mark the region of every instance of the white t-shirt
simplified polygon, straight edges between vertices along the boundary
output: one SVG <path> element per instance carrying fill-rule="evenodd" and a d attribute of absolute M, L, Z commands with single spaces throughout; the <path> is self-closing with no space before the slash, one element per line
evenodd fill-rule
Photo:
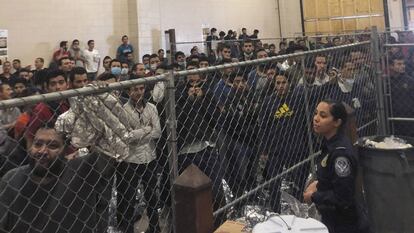
<path fill-rule="evenodd" d="M 94 73 L 98 71 L 98 69 L 100 61 L 100 56 L 99 52 L 95 49 L 92 50 L 94 51 L 90 51 L 87 49 L 85 50 L 84 51 L 84 56 L 87 62 L 86 61 L 85 67 L 88 73 Z"/>

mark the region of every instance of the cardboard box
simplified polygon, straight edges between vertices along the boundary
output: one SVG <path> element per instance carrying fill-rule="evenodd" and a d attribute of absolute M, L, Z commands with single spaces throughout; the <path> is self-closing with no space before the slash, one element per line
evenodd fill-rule
<path fill-rule="evenodd" d="M 239 222 L 231 221 L 227 221 L 217 229 L 214 233 L 245 233 L 247 232 L 242 230 L 245 228 L 245 224 Z"/>

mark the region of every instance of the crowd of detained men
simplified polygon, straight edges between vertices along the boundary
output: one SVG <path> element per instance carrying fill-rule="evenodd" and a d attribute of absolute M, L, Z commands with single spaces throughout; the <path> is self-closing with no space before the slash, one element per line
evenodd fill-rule
<path fill-rule="evenodd" d="M 164 83 L 137 85 L 127 89 L 88 97 L 77 97 L 0 110 L 1 144 L 0 174 L 3 178 L 0 187 L 0 230 L 22 232 L 40 230 L 46 232 L 57 232 L 62 228 L 74 232 L 103 232 L 108 226 L 108 212 L 113 178 L 116 176 L 118 228 L 124 232 L 133 232 L 134 224 L 141 217 L 134 214 L 138 186 L 142 182 L 149 221 L 147 232 L 160 232 L 159 209 L 170 207 L 170 191 L 165 108 L 166 100 Z M 346 103 L 355 109 L 358 127 L 375 119 L 375 81 L 369 50 L 364 47 L 354 47 L 348 50 L 340 50 L 290 58 L 285 61 L 273 62 L 224 69 L 206 74 L 191 74 L 176 80 L 176 100 L 178 168 L 180 173 L 193 162 L 213 181 L 213 202 L 215 210 L 225 205 L 222 180 L 226 181 L 236 198 L 258 185 L 258 163 L 264 159 L 265 165 L 261 175 L 268 180 L 309 156 L 310 143 L 308 124 L 316 105 L 320 100 L 328 98 Z M 181 50 L 174 54 L 174 63 L 169 65 L 162 48 L 157 53 L 143 55 L 141 63 L 134 60 L 134 49 L 125 35 L 115 57 L 105 56 L 102 60 L 93 40 L 87 41 L 87 48 L 82 49 L 79 40 L 74 40 L 68 50 L 67 41 L 62 41 L 58 50 L 54 52 L 50 68 L 45 68 L 43 58 L 36 58 L 34 69 L 23 67 L 19 59 L 3 62 L 0 89 L 0 101 L 44 93 L 51 93 L 93 85 L 138 79 L 164 73 L 169 69 L 188 70 L 241 61 L 246 61 L 280 55 L 303 52 L 312 49 L 331 47 L 358 41 L 351 39 L 337 37 L 327 43 L 310 44 L 304 39 L 280 42 L 278 52 L 274 44 L 263 44 L 258 38 L 258 29 L 250 37 L 244 28 L 238 38 L 235 31 L 219 32 L 214 27 L 207 39 L 207 54 L 202 53 L 197 47 L 192 48 L 188 57 Z M 393 114 L 403 117 L 412 117 L 414 113 L 400 102 L 412 99 L 414 84 L 414 54 L 411 50 L 392 48 L 390 52 L 390 87 L 393 94 Z M 301 201 L 310 166 L 293 171 L 289 178 L 294 185 L 291 194 Z M 269 205 L 273 211 L 280 212 L 280 181 L 275 181 L 269 188 Z M 406 125 L 394 125 L 396 132 L 409 135 Z M 226 218 L 224 213 L 216 216 L 216 227 Z M 63 138 L 64 143 L 56 143 L 57 139 L 46 141 L 45 136 Z M 101 65 L 105 68 L 103 73 L 98 73 Z"/>

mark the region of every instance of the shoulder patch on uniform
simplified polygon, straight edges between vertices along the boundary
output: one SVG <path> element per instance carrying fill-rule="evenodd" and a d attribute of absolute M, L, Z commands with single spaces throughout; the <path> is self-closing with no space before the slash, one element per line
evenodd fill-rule
<path fill-rule="evenodd" d="M 336 158 L 334 166 L 335 166 L 335 173 L 340 177 L 346 177 L 350 175 L 351 173 L 351 165 L 349 159 L 345 157 L 340 157 Z"/>

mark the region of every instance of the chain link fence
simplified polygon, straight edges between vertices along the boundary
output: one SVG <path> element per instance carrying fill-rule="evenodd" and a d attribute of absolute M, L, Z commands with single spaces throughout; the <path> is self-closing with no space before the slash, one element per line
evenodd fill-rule
<path fill-rule="evenodd" d="M 414 35 L 412 31 L 400 30 L 396 31 L 391 31 L 385 34 L 383 39 L 384 43 L 382 52 L 383 56 L 384 80 L 385 93 L 387 104 L 387 115 L 389 123 L 389 130 L 391 134 L 405 136 L 414 136 L 414 132 L 413 128 L 414 124 L 414 113 L 411 107 L 409 107 L 414 96 L 413 92 L 414 84 L 414 65 L 413 61 L 414 47 Z"/>
<path fill-rule="evenodd" d="M 256 39 L 254 38 L 239 39 L 231 38 L 226 38 L 214 40 L 177 42 L 171 42 L 171 47 L 176 51 L 182 52 L 187 56 L 188 60 L 196 59 L 200 57 L 207 57 L 211 64 L 219 63 L 224 58 L 234 59 L 232 61 L 245 61 L 244 53 L 250 54 L 250 51 L 245 51 L 244 44 L 247 41 L 252 43 L 251 52 L 262 50 L 266 51 L 270 57 L 280 55 L 282 55 L 295 52 L 295 50 L 289 50 L 297 45 L 303 47 L 297 50 L 303 51 L 327 48 L 342 45 L 366 41 L 369 41 L 371 32 L 358 32 L 360 33 L 334 34 L 300 35 L 295 37 L 265 38 Z M 252 59 L 258 58 L 253 56 Z"/>
<path fill-rule="evenodd" d="M 15 127 L 3 127 L 1 137 L 0 230 L 9 232 L 172 232 L 174 215 L 172 181 L 191 164 L 197 165 L 212 181 L 213 206 L 216 228 L 227 219 L 242 218 L 245 205 L 254 205 L 276 213 L 284 212 L 281 191 L 288 193 L 300 201 L 308 178 L 313 169 L 313 159 L 318 155 L 321 139 L 312 133 L 313 112 L 320 101 L 327 98 L 342 101 L 353 108 L 360 136 L 377 134 L 378 121 L 376 70 L 370 42 L 360 42 L 335 47 L 240 62 L 224 59 L 220 65 L 200 69 L 198 62 L 187 62 L 185 71 L 175 72 L 158 68 L 156 77 L 144 78 L 130 77 L 128 81 L 117 82 L 116 76 L 105 74 L 99 77 L 100 81 L 78 89 L 57 92 L 59 85 L 66 85 L 65 78 L 60 73 L 50 74 L 45 84 L 50 93 L 0 102 L 1 117 L 12 116 L 19 110 Z"/>

